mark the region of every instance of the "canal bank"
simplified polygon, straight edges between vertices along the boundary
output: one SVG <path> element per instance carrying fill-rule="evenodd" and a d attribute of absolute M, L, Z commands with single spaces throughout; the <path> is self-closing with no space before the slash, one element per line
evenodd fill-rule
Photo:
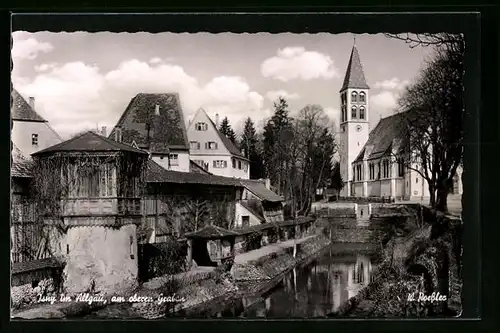
<path fill-rule="evenodd" d="M 331 241 L 323 235 L 312 235 L 297 239 L 292 239 L 268 245 L 252 251 L 236 255 L 233 266 L 229 272 L 211 268 L 197 267 L 191 271 L 171 276 L 160 277 L 143 284 L 135 293 L 143 297 L 150 297 L 157 299 L 158 295 L 175 295 L 176 299 L 184 299 L 176 304 L 167 302 L 160 304 L 156 302 L 140 302 L 129 304 L 111 304 L 90 314 L 85 314 L 85 318 L 103 319 L 108 318 L 132 318 L 155 319 L 174 316 L 189 317 L 199 317 L 214 316 L 223 308 L 238 309 L 243 299 L 257 299 L 264 293 L 271 289 L 289 272 L 295 267 L 306 264 L 314 260 L 330 247 Z M 78 314 L 72 314 L 71 317 L 78 317 Z"/>

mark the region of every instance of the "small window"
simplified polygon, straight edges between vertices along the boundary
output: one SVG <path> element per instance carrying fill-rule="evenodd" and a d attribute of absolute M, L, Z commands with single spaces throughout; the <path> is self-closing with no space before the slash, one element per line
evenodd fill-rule
<path fill-rule="evenodd" d="M 364 92 L 360 92 L 359 97 L 359 102 L 360 102 L 364 103 L 366 100 L 366 94 Z"/>
<path fill-rule="evenodd" d="M 242 164 L 241 160 L 238 160 L 238 169 L 242 170 L 240 169 L 242 169 Z"/>
<path fill-rule="evenodd" d="M 223 160 L 214 160 L 213 163 L 213 167 L 216 168 L 227 168 L 227 161 Z"/>
<path fill-rule="evenodd" d="M 418 177 L 416 177 L 415 182 L 418 183 Z"/>
<path fill-rule="evenodd" d="M 209 126 L 205 123 L 201 122 L 195 124 L 195 129 L 198 131 L 206 131 L 208 127 Z"/>
<path fill-rule="evenodd" d="M 357 96 L 358 96 L 357 92 L 353 91 L 351 94 L 351 102 L 357 102 Z"/>
<path fill-rule="evenodd" d="M 201 149 L 200 148 L 200 142 L 195 141 L 191 141 L 190 144 L 190 149 L 197 150 Z"/>
<path fill-rule="evenodd" d="M 249 222 L 250 222 L 249 216 L 242 216 L 242 227 L 247 227 L 249 226 Z"/>
<path fill-rule="evenodd" d="M 352 119 L 356 119 L 357 117 L 357 108 L 356 106 L 352 106 L 351 109 L 351 117 Z"/>
<path fill-rule="evenodd" d="M 235 168 L 236 168 L 236 161 L 233 157 L 232 162 L 232 167 Z"/>
<path fill-rule="evenodd" d="M 170 154 L 169 157 L 169 164 L 172 166 L 177 166 L 179 165 L 178 154 Z"/>
<path fill-rule="evenodd" d="M 365 109 L 364 107 L 360 107 L 359 114 L 359 119 L 365 119 Z"/>
<path fill-rule="evenodd" d="M 217 148 L 217 143 L 215 142 L 206 142 L 205 145 L 205 149 L 210 150 L 216 150 Z"/>
<path fill-rule="evenodd" d="M 66 244 L 66 254 L 69 254 L 70 250 L 69 249 L 69 244 Z"/>
<path fill-rule="evenodd" d="M 38 146 L 38 134 L 32 134 L 32 145 L 34 146 Z"/>

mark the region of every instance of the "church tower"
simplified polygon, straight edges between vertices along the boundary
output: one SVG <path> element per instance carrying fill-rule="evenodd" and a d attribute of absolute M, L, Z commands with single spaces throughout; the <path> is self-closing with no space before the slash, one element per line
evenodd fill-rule
<path fill-rule="evenodd" d="M 340 144 L 339 151 L 341 175 L 345 185 L 340 196 L 352 196 L 352 182 L 354 173 L 352 169 L 352 163 L 357 157 L 368 139 L 369 133 L 369 87 L 366 81 L 357 48 L 354 39 L 354 43 L 350 57 L 342 87 L 340 90 L 341 109 L 340 130 Z"/>

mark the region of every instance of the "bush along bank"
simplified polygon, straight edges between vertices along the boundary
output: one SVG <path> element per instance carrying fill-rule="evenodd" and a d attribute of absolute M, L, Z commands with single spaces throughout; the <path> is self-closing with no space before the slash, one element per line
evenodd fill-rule
<path fill-rule="evenodd" d="M 399 227 L 392 226 L 392 238 L 384 245 L 383 262 L 377 269 L 371 283 L 356 296 L 343 304 L 333 316 L 380 317 L 421 317 L 428 316 L 441 317 L 457 316 L 461 311 L 461 220 L 431 211 L 424 207 L 416 207 L 422 210 L 423 221 L 410 221 L 404 225 Z"/>

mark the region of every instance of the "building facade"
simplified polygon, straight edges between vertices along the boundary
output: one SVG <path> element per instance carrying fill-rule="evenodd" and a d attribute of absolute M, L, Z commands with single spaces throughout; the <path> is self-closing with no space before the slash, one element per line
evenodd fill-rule
<path fill-rule="evenodd" d="M 250 173 L 250 166 L 249 161 L 227 137 L 218 131 L 218 119 L 214 122 L 203 109 L 199 109 L 190 122 L 187 130 L 190 148 L 190 158 L 196 163 L 201 166 L 214 175 L 244 179 L 249 179 Z"/>
<path fill-rule="evenodd" d="M 13 89 L 12 94 L 12 103 L 11 114 L 13 125 L 11 132 L 13 145 L 14 144 L 25 158 L 31 158 L 31 154 L 56 144 L 62 142 L 62 139 L 56 131 L 49 125 L 48 121 L 41 117 L 35 110 L 35 97 L 29 97 L 29 103 L 21 96 L 17 90 Z"/>
<path fill-rule="evenodd" d="M 414 163 L 410 168 L 407 164 L 410 159 L 408 147 L 412 144 L 406 140 L 408 136 L 404 124 L 406 116 L 411 116 L 412 111 L 401 112 L 381 119 L 371 132 L 369 126 L 370 109 L 369 104 L 369 87 L 366 81 L 361 62 L 356 46 L 354 44 L 342 87 L 340 91 L 341 105 L 339 149 L 341 176 L 345 184 L 340 196 L 375 197 L 384 197 L 399 200 L 427 200 L 429 196 L 428 184 L 418 171 L 420 166 Z M 450 194 L 462 195 L 462 168 L 458 167 Z"/>

